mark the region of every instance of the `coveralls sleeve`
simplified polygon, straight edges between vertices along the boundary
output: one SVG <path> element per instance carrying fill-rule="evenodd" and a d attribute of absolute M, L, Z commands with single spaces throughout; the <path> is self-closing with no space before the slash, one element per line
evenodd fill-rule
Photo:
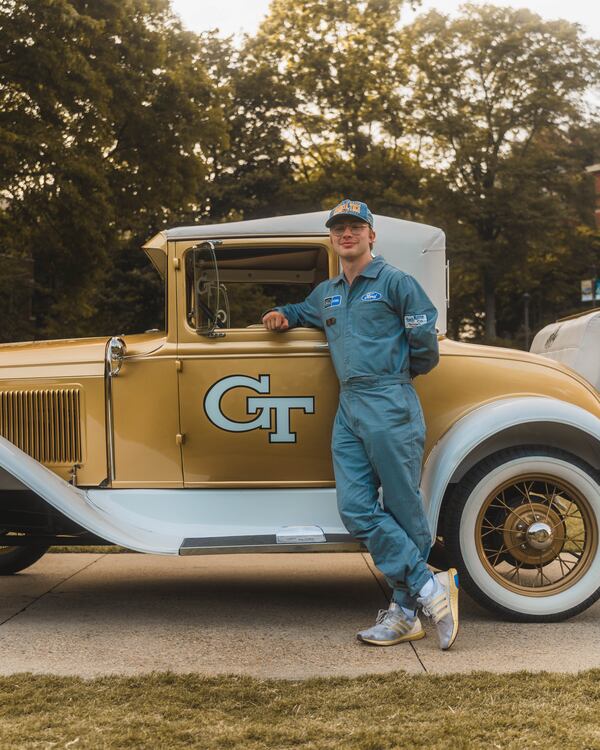
<path fill-rule="evenodd" d="M 438 314 L 435 307 L 421 286 L 415 278 L 405 273 L 397 279 L 397 310 L 405 329 L 409 345 L 409 367 L 411 377 L 427 373 L 439 363 L 439 348 L 437 336 L 436 325 Z"/>
<path fill-rule="evenodd" d="M 322 300 L 322 294 L 321 285 L 318 285 L 308 296 L 303 302 L 287 304 L 273 309 L 284 314 L 288 321 L 290 328 L 299 327 L 314 327 L 323 329 L 323 325 L 321 316 Z"/>

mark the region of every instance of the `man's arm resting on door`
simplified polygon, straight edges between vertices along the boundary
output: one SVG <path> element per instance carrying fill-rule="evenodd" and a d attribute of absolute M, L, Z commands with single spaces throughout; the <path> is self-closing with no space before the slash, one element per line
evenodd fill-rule
<path fill-rule="evenodd" d="M 289 304 L 274 308 L 265 312 L 262 318 L 263 324 L 268 327 L 265 321 L 265 316 L 272 312 L 277 312 L 282 314 L 287 321 L 289 328 L 300 327 L 310 327 L 323 328 L 320 312 L 321 292 L 317 286 L 303 302 Z M 281 327 L 273 330 L 287 330 Z"/>

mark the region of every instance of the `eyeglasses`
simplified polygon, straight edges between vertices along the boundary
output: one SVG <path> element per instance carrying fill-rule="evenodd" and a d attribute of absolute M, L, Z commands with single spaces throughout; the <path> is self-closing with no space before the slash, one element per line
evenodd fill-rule
<path fill-rule="evenodd" d="M 360 222 L 361 223 L 343 224 L 336 224 L 330 228 L 331 233 L 337 236 L 342 236 L 348 228 L 349 228 L 353 236 L 358 236 L 364 228 L 369 227 L 368 223 Z"/>

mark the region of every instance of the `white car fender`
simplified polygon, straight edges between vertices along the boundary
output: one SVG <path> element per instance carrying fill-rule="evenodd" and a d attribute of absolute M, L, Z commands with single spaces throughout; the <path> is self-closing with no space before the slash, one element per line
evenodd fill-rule
<path fill-rule="evenodd" d="M 141 552 L 171 555 L 204 553 L 214 551 L 290 551 L 306 549 L 317 532 L 319 539 L 313 551 L 322 548 L 345 550 L 359 548 L 359 543 L 350 537 L 338 516 L 335 488 L 222 489 L 187 488 L 141 489 L 77 488 L 67 482 L 4 438 L 0 437 L 0 481 L 5 489 L 16 491 L 27 488 L 75 523 L 108 542 Z"/>
<path fill-rule="evenodd" d="M 446 489 L 461 466 L 480 445 L 494 436 L 510 428 L 533 423 L 546 423 L 565 426 L 589 436 L 590 442 L 597 442 L 598 457 L 600 454 L 600 419 L 591 413 L 573 404 L 552 398 L 533 396 L 519 396 L 497 400 L 477 407 L 457 421 L 439 440 L 428 455 L 422 473 L 421 489 L 432 534 L 435 535 L 442 503 Z"/>
<path fill-rule="evenodd" d="M 0 435 L 0 468 L 24 486 L 34 492 L 67 517 L 79 525 L 109 542 L 143 552 L 156 552 L 166 554 L 178 554 L 182 538 L 172 535 L 154 533 L 122 522 L 115 523 L 111 517 L 91 503 L 86 492 L 68 483 Z"/>

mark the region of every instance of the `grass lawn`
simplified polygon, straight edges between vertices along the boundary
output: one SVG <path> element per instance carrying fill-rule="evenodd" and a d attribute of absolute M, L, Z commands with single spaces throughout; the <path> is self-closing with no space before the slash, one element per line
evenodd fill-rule
<path fill-rule="evenodd" d="M 435 748 L 457 750 L 464 748 L 600 748 L 600 669 L 576 675 L 519 673 L 510 675 L 475 673 L 470 675 L 412 676 L 400 673 L 351 679 L 318 679 L 300 682 L 265 680 L 234 676 L 208 678 L 195 675 L 155 674 L 138 678 L 107 677 L 93 680 L 24 674 L 0 678 L 0 748 L 111 748 L 194 748 L 226 750 L 230 748 L 282 750 L 294 748 L 383 750 L 390 748 Z"/>

